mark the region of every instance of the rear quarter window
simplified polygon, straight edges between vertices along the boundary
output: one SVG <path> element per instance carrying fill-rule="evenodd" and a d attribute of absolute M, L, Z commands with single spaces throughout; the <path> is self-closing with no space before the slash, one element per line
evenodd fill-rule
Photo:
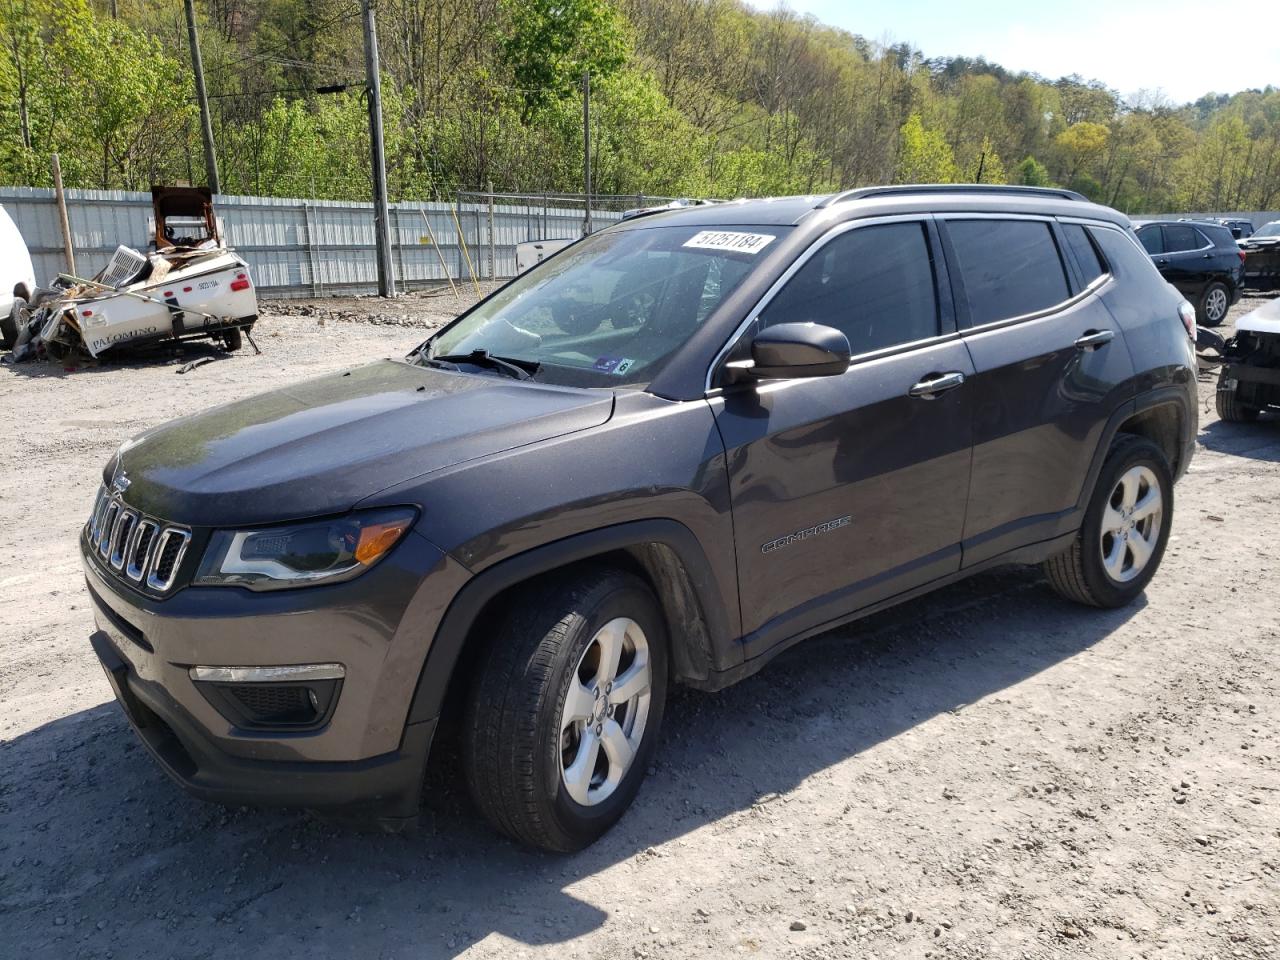
<path fill-rule="evenodd" d="M 1040 312 L 1068 299 L 1070 295 L 1063 263 L 1049 224 L 1042 220 L 946 220 L 946 229 L 951 241 L 969 310 L 969 323 L 973 326 Z"/>
<path fill-rule="evenodd" d="M 1086 286 L 1110 271 L 1100 257 L 1083 225 L 1071 223 L 1062 225 L 1063 231 L 1081 274 L 1081 282 Z"/>

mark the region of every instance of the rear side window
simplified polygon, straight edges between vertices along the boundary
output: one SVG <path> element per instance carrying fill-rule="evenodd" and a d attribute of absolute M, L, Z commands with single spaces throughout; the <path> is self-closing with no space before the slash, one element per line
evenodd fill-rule
<path fill-rule="evenodd" d="M 1066 300 L 1070 296 L 1063 264 L 1049 225 L 1040 221 L 982 219 L 978 220 L 949 220 L 946 224 L 958 262 L 958 269 L 968 302 L 971 324 L 975 326 L 1041 311 Z"/>
<path fill-rule="evenodd" d="M 1163 226 L 1165 253 L 1172 253 L 1195 250 L 1212 244 L 1196 228 L 1185 224 L 1168 224 Z"/>
<path fill-rule="evenodd" d="M 1163 282 L 1149 258 L 1143 256 L 1141 251 L 1128 236 L 1118 230 L 1103 228 L 1091 228 L 1089 232 L 1102 251 L 1108 262 L 1113 273 L 1121 280 L 1139 279 L 1143 277 Z"/>
<path fill-rule="evenodd" d="M 1079 224 L 1063 224 L 1063 230 L 1081 273 L 1082 282 L 1086 286 L 1108 272 L 1083 226 Z"/>
<path fill-rule="evenodd" d="M 786 322 L 812 322 L 833 327 L 847 334 L 853 355 L 938 336 L 939 322 L 933 268 L 923 223 L 909 222 L 868 226 L 847 231 L 825 244 L 800 268 L 766 307 L 761 318 L 763 327 Z"/>

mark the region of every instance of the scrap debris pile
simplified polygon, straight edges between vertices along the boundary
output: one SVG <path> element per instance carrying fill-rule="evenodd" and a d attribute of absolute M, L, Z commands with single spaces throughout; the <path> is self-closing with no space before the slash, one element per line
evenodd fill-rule
<path fill-rule="evenodd" d="M 106 267 L 90 280 L 61 274 L 52 286 L 37 289 L 30 302 L 16 299 L 11 316 L 0 322 L 0 346 L 13 350 L 9 362 L 43 359 L 64 360 L 81 354 L 96 359 L 109 349 L 114 353 L 198 338 L 220 341 L 229 352 L 239 348 L 257 320 L 257 299 L 246 262 L 225 245 L 207 188 L 152 187 L 156 250 L 146 255 L 123 245 L 117 248 Z"/>

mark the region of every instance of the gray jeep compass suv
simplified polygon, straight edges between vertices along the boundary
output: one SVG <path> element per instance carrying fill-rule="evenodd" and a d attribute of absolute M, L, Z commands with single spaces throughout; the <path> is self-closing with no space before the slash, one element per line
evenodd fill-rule
<path fill-rule="evenodd" d="M 404 824 L 417 816 L 432 735 L 451 736 L 476 803 L 500 830 L 533 845 L 566 852 L 589 844 L 624 813 L 647 771 L 671 683 L 712 691 L 744 678 L 802 639 L 1000 563 L 1039 563 L 1060 594 L 1100 608 L 1129 603 L 1157 571 L 1170 532 L 1174 483 L 1191 458 L 1197 423 L 1191 308 L 1162 280 L 1123 216 L 1071 192 L 1000 187 L 886 187 L 813 197 L 707 205 L 634 217 L 570 246 L 488 297 L 400 361 L 378 361 L 195 415 L 129 440 L 110 461 L 80 545 L 98 629 L 90 640 L 131 723 L 164 770 L 192 793 L 217 802 L 295 804 Z"/>

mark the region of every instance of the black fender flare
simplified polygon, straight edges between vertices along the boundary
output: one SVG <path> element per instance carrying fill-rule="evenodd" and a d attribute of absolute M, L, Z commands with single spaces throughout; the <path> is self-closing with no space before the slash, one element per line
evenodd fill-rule
<path fill-rule="evenodd" d="M 1141 413 L 1161 406 L 1172 405 L 1178 408 L 1181 424 L 1185 427 L 1191 416 L 1185 391 L 1180 387 L 1171 385 L 1153 389 L 1123 403 L 1111 416 L 1104 427 L 1090 465 L 1089 471 L 1076 508 L 1081 511 L 1087 508 L 1106 457 L 1122 425 Z M 1185 469 L 1185 456 L 1180 465 L 1170 464 L 1171 469 Z M 1179 436 L 1179 444 L 1185 443 L 1184 437 Z"/>
<path fill-rule="evenodd" d="M 741 649 L 731 638 L 724 602 L 715 583 L 705 552 L 694 534 L 684 525 L 671 519 L 649 519 L 618 524 L 577 534 L 527 551 L 487 567 L 467 582 L 453 599 L 439 625 L 427 652 L 408 713 L 408 725 L 437 717 L 441 713 L 454 671 L 472 627 L 486 605 L 503 591 L 539 575 L 598 555 L 657 544 L 673 551 L 682 563 L 701 611 L 710 648 L 704 651 L 707 662 L 699 665 L 709 673 L 726 667 L 725 660 L 741 659 Z"/>

